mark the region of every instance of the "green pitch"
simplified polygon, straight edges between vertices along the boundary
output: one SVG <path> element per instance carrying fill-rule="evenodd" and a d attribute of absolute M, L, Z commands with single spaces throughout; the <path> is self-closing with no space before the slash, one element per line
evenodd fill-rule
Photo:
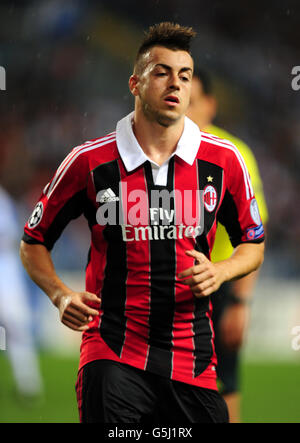
<path fill-rule="evenodd" d="M 78 362 L 76 358 L 70 358 L 60 357 L 50 354 L 41 354 L 40 359 L 41 371 L 44 382 L 44 394 L 42 398 L 35 401 L 28 401 L 20 397 L 16 394 L 10 368 L 8 361 L 0 355 L 0 422 L 43 423 L 63 423 L 78 422 L 78 417 L 76 400 L 75 385 L 77 372 Z"/>
<path fill-rule="evenodd" d="M 257 364 L 243 363 L 241 372 L 243 383 L 242 387 L 243 401 L 243 421 L 253 423 L 300 423 L 300 410 L 299 406 L 300 400 L 300 385 L 299 381 L 300 375 L 300 360 L 299 363 L 264 363 Z"/>
<path fill-rule="evenodd" d="M 0 423 L 6 423 L 28 422 L 35 423 L 41 423 L 78 422 L 78 417 L 75 390 L 75 386 L 78 358 L 64 358 L 49 354 L 40 355 L 41 369 L 44 378 L 45 388 L 44 397 L 37 402 L 23 402 L 16 394 L 9 364 L 2 354 L 0 357 Z M 300 410 L 299 406 L 300 396 L 300 385 L 299 381 L 300 371 L 300 360 L 299 364 L 283 363 L 261 363 L 257 364 L 244 362 L 242 366 L 243 394 L 242 414 L 244 422 L 260 423 L 293 422 L 300 423 Z"/>

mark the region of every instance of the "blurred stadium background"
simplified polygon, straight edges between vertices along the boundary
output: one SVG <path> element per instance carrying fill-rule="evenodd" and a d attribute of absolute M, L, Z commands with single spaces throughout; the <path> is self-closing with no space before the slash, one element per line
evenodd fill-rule
<path fill-rule="evenodd" d="M 127 86 L 135 51 L 145 29 L 151 24 L 166 20 L 193 26 L 199 34 L 192 49 L 196 63 L 212 73 L 219 104 L 217 123 L 246 141 L 255 153 L 260 168 L 270 215 L 266 257 L 255 292 L 250 328 L 244 350 L 241 372 L 243 399 L 243 421 L 248 422 L 300 422 L 300 340 L 297 335 L 300 329 L 300 229 L 299 180 L 300 158 L 300 92 L 292 89 L 292 67 L 299 65 L 300 33 L 299 29 L 300 5 L 298 1 L 269 1 L 253 0 L 246 5 L 234 0 L 221 1 L 211 0 L 126 0 L 48 0 L 2 1 L 0 5 L 0 65 L 6 69 L 6 91 L 0 91 L 0 152 L 1 158 L 0 183 L 14 198 L 19 218 L 21 238 L 23 225 L 44 187 L 65 155 L 76 145 L 114 130 L 116 121 L 132 109 L 133 103 Z M 18 395 L 7 352 L 0 349 L 0 422 L 78 422 L 74 387 L 77 368 L 80 336 L 59 324 L 57 312 L 42 293 L 25 276 L 27 296 L 31 309 L 31 323 L 43 381 L 43 396 L 30 402 Z M 53 252 L 53 258 L 61 276 L 75 288 L 83 288 L 83 269 L 87 260 L 88 231 L 82 219 L 69 226 Z M 7 294 L 7 301 L 13 303 L 13 295 Z"/>

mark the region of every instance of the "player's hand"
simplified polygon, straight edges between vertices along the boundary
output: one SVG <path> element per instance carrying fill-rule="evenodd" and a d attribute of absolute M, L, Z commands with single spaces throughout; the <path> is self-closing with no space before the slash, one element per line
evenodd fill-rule
<path fill-rule="evenodd" d="M 90 306 L 91 303 L 98 305 L 100 309 L 101 299 L 94 294 L 89 292 L 71 292 L 66 294 L 61 294 L 58 298 L 56 305 L 59 311 L 60 318 L 62 323 L 68 327 L 76 331 L 84 331 L 88 329 L 88 323 L 92 321 L 95 316 L 99 315 L 98 311 Z"/>
<path fill-rule="evenodd" d="M 228 350 L 232 351 L 236 351 L 242 346 L 244 339 L 249 319 L 249 306 L 246 304 L 234 304 L 228 306 L 225 310 L 220 321 L 220 336 L 223 344 Z"/>
<path fill-rule="evenodd" d="M 221 267 L 217 264 L 210 261 L 204 254 L 199 252 L 195 250 L 189 250 L 185 252 L 189 256 L 195 258 L 195 265 L 183 271 L 178 274 L 178 278 L 182 279 L 182 283 L 189 286 L 196 297 L 202 297 L 207 296 L 211 294 L 216 291 L 225 280 L 225 276 Z"/>

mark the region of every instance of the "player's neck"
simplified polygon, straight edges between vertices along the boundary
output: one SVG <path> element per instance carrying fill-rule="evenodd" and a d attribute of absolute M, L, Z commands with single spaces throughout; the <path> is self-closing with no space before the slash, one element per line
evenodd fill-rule
<path fill-rule="evenodd" d="M 173 124 L 169 126 L 163 126 L 157 122 L 150 121 L 139 113 L 135 113 L 133 124 L 133 131 L 138 142 L 145 153 L 149 158 L 158 164 L 161 165 L 169 158 L 176 149 L 179 140 L 183 132 L 184 126 L 184 117 Z"/>
<path fill-rule="evenodd" d="M 205 121 L 205 123 L 204 121 L 200 127 L 199 125 L 199 127 L 201 131 L 205 131 L 206 132 L 210 125 L 211 127 L 212 123 L 209 121 Z"/>
<path fill-rule="evenodd" d="M 196 123 L 201 131 L 206 131 L 208 127 L 212 124 L 210 120 L 208 119 L 200 119 L 196 121 Z"/>

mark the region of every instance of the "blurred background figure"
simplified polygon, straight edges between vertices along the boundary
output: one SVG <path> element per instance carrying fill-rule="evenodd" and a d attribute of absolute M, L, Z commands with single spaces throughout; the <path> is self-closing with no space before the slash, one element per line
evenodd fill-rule
<path fill-rule="evenodd" d="M 17 395 L 17 399 L 23 402 L 27 405 L 36 400 L 40 400 L 43 388 L 42 378 L 40 373 L 39 362 L 34 342 L 32 325 L 31 310 L 24 273 L 19 259 L 18 246 L 20 235 L 20 226 L 18 222 L 17 211 L 14 201 L 4 189 L 0 186 L 0 303 L 0 325 L 5 329 L 6 341 L 6 350 L 2 351 L 1 357 L 7 356 L 10 362 L 15 382 L 15 390 Z M 2 381 L 0 377 L 0 391 Z"/>
<path fill-rule="evenodd" d="M 234 282 L 224 284 L 211 298 L 213 306 L 213 321 L 215 333 L 215 345 L 218 362 L 217 372 L 220 385 L 219 389 L 227 403 L 231 422 L 240 422 L 240 395 L 239 372 L 239 352 L 243 342 L 249 318 L 249 305 L 253 292 L 254 287 L 259 271 L 256 271 L 246 277 Z M 244 142 L 218 126 L 212 125 L 217 113 L 217 100 L 213 92 L 212 81 L 208 73 L 195 68 L 192 84 L 192 90 L 190 104 L 187 115 L 204 131 L 230 141 L 238 148 L 246 163 L 252 182 L 262 221 L 265 227 L 268 220 L 268 213 L 263 191 L 263 187 L 255 157 L 250 149 Z M 224 226 L 218 223 L 216 238 L 211 257 L 213 262 L 224 260 L 232 255 L 233 249 Z"/>

